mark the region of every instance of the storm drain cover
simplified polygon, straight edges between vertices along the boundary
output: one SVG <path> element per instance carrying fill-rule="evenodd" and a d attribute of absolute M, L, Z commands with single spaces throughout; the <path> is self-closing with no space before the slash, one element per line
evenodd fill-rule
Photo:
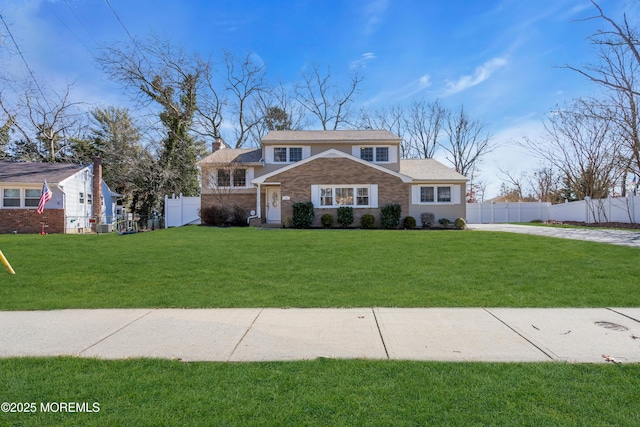
<path fill-rule="evenodd" d="M 596 325 L 607 329 L 619 331 L 626 331 L 629 329 L 628 328 L 622 325 L 616 324 L 611 322 L 603 321 L 602 321 L 595 322 Z"/>

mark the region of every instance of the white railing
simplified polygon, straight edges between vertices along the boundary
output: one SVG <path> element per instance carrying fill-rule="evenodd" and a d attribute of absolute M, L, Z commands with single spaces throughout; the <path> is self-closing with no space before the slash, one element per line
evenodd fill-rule
<path fill-rule="evenodd" d="M 576 221 L 589 223 L 610 222 L 617 222 L 636 223 L 640 222 L 640 196 L 600 199 L 590 199 L 553 205 L 546 202 L 515 202 L 493 203 L 467 203 L 467 223 L 473 223 L 529 222 L 536 220 Z"/>
<path fill-rule="evenodd" d="M 182 226 L 189 224 L 200 224 L 201 222 L 199 215 L 200 205 L 201 207 L 200 197 L 184 197 L 181 195 L 177 196 L 173 195 L 170 199 L 168 195 L 165 195 L 165 228 Z"/>

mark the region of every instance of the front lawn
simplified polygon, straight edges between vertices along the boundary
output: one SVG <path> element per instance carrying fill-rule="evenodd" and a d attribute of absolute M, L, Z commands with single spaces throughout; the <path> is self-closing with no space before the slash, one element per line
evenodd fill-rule
<path fill-rule="evenodd" d="M 197 227 L 193 226 L 131 235 L 0 235 L 0 247 L 17 274 L 11 276 L 0 265 L 0 310 L 83 308 L 172 307 L 438 307 L 575 307 L 640 306 L 638 249 L 604 244 L 515 234 L 465 231 L 301 230 Z"/>
<path fill-rule="evenodd" d="M 343 360 L 325 360 L 279 363 L 186 363 L 158 360 L 134 360 L 106 361 L 68 358 L 40 359 L 0 359 L 0 370 L 3 374 L 0 402 L 35 403 L 36 413 L 0 413 L 0 425 L 55 426 L 155 425 L 171 426 L 194 425 L 282 426 L 299 425 L 399 426 L 430 425 L 455 426 L 478 425 L 500 425 L 558 426 L 565 425 L 612 426 L 636 426 L 640 417 L 637 391 L 640 387 L 640 365 L 578 365 L 558 363 L 500 364 Z M 42 412 L 42 408 L 51 410 L 61 408 L 60 403 L 75 403 L 74 409 L 90 408 L 93 412 Z"/>

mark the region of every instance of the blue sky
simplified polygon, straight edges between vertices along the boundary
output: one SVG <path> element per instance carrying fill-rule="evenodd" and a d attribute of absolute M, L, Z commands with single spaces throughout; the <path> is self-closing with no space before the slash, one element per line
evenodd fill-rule
<path fill-rule="evenodd" d="M 128 36 L 118 18 L 133 36 L 143 38 L 153 33 L 200 55 L 220 58 L 223 48 L 241 56 L 251 52 L 265 64 L 271 81 L 294 82 L 309 63 L 328 64 L 337 75 L 345 75 L 354 64 L 361 66 L 366 77 L 359 105 L 376 107 L 393 105 L 414 99 L 441 100 L 445 106 L 455 109 L 462 104 L 473 117 L 483 122 L 500 148 L 481 163 L 481 178 L 487 183 L 489 196 L 495 195 L 500 185 L 499 168 L 515 172 L 538 166 L 539 162 L 513 143 L 524 135 L 535 137 L 540 134 L 541 119 L 556 106 L 577 97 L 591 94 L 597 89 L 572 71 L 556 68 L 565 64 L 582 65 L 593 59 L 587 36 L 602 24 L 597 20 L 579 21 L 595 14 L 590 0 L 376 0 L 325 1 L 319 0 L 173 1 L 161 0 L 0 0 L 0 11 L 28 64 L 38 78 L 57 89 L 73 82 L 73 97 L 97 105 L 124 105 L 127 101 L 114 83 L 109 82 L 97 67 L 94 59 L 99 44 L 127 40 Z M 26 68 L 20 56 L 6 52 L 14 43 L 5 36 L 0 41 L 0 72 L 10 75 L 26 75 Z M 640 3 L 636 0 L 601 0 L 601 4 L 608 15 L 618 19 L 624 12 L 637 17 Z M 6 35 L 6 30 L 0 25 L 0 34 Z"/>

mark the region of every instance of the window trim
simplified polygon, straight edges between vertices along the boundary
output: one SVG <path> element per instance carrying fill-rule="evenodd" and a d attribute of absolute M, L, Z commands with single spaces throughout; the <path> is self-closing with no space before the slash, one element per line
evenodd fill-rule
<path fill-rule="evenodd" d="M 207 186 L 210 190 L 223 189 L 245 189 L 252 188 L 250 182 L 253 177 L 253 169 L 250 167 L 221 167 L 210 170 L 207 181 Z M 240 170 L 244 170 L 244 185 L 239 186 L 235 185 L 235 174 Z M 229 185 L 218 185 L 220 170 L 228 173 Z"/>
<path fill-rule="evenodd" d="M 2 187 L 0 190 L 0 208 L 5 209 L 37 209 L 37 208 L 41 194 L 41 188 L 29 187 Z M 5 190 L 16 190 L 20 193 L 18 197 L 11 197 L 8 199 L 16 200 L 20 201 L 18 206 L 7 206 L 5 203 Z M 27 190 L 31 190 L 36 194 L 37 192 L 37 197 L 26 197 Z M 34 205 L 29 207 L 27 204 L 27 200 L 31 200 Z"/>
<path fill-rule="evenodd" d="M 364 161 L 365 161 L 377 164 L 382 164 L 397 163 L 397 147 L 388 145 L 360 145 L 356 146 L 353 146 L 352 155 Z M 372 149 L 372 156 L 373 160 L 367 160 L 362 157 L 362 152 L 366 149 Z M 386 148 L 386 160 L 378 160 L 378 150 Z"/>
<path fill-rule="evenodd" d="M 351 207 L 355 209 L 370 208 L 377 208 L 377 184 L 328 184 L 326 185 L 312 185 L 312 202 L 314 203 L 314 207 L 322 209 L 335 209 L 341 207 Z M 337 200 L 338 189 L 344 189 L 351 190 L 353 204 L 338 204 L 336 198 Z M 358 205 L 358 199 L 366 197 L 368 202 L 366 205 Z M 331 197 L 332 205 L 327 205 L 323 204 L 324 199 L 329 197 Z M 364 196 L 359 195 L 359 189 L 366 189 L 368 195 Z M 329 194 L 327 194 L 326 190 L 330 190 Z"/>
<path fill-rule="evenodd" d="M 423 184 L 418 184 L 413 186 L 413 190 L 412 204 L 417 205 L 452 205 L 461 203 L 459 199 L 459 194 L 460 186 L 455 184 L 431 184 L 427 185 Z M 430 202 L 422 202 L 422 188 L 433 188 L 433 193 L 434 201 Z M 439 188 L 449 188 L 449 201 L 439 201 Z"/>
<path fill-rule="evenodd" d="M 273 146 L 273 164 L 288 164 L 295 163 L 305 158 L 304 153 L 304 147 L 300 145 L 301 146 L 295 145 L 297 146 Z M 277 149 L 286 149 L 286 161 L 277 161 L 275 151 Z M 291 160 L 291 148 L 300 149 L 300 159 L 295 161 Z"/>

